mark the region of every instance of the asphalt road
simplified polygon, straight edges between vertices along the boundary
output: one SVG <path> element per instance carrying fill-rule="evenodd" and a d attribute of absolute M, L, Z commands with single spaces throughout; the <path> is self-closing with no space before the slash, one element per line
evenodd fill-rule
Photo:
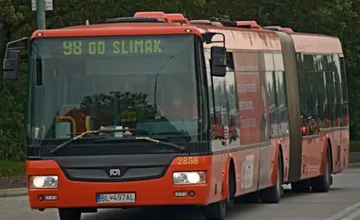
<path fill-rule="evenodd" d="M 235 205 L 234 209 L 229 213 L 227 220 L 238 220 L 242 219 L 251 220 L 260 220 L 262 219 L 271 220 L 353 220 L 360 219 L 360 167 L 358 168 L 350 168 L 345 172 L 334 177 L 334 185 L 329 193 L 316 193 L 294 194 L 286 192 L 285 196 L 279 204 L 249 204 Z M 83 220 L 175 220 L 205 220 L 199 210 L 195 208 L 170 208 L 164 207 L 162 208 L 147 208 L 124 210 L 102 210 L 95 214 L 90 214 L 84 215 Z M 57 210 L 46 210 L 43 212 L 29 209 L 27 197 L 10 197 L 6 198 L 0 198 L 0 220 L 40 220 L 57 219 Z"/>

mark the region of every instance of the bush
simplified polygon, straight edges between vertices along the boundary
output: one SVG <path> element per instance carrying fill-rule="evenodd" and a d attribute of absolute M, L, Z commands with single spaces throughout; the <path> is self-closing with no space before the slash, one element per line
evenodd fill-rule
<path fill-rule="evenodd" d="M 350 144 L 350 152 L 360 152 L 360 141 L 351 141 Z"/>
<path fill-rule="evenodd" d="M 26 63 L 22 67 L 22 73 L 20 78 L 18 82 L 5 83 L 4 81 L 0 81 L 0 149 L 0 160 L 14 160 L 16 161 L 25 159 L 25 152 L 26 146 L 25 141 L 25 107 L 27 90 L 26 83 Z"/>
<path fill-rule="evenodd" d="M 24 175 L 25 173 L 25 163 L 21 161 L 14 161 L 2 160 L 4 161 L 0 161 L 0 178 L 2 177 L 15 176 Z"/>

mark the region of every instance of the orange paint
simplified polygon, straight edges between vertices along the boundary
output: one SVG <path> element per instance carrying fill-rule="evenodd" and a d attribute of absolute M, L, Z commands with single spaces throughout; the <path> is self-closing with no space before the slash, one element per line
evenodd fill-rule
<path fill-rule="evenodd" d="M 27 179 L 32 175 L 58 175 L 59 179 L 59 189 L 28 189 L 30 205 L 32 209 L 47 208 L 70 207 L 104 207 L 102 206 L 112 207 L 119 206 L 119 204 L 97 204 L 95 194 L 97 193 L 132 192 L 136 192 L 137 200 L 135 204 L 123 204 L 126 206 L 173 205 L 189 204 L 198 205 L 207 205 L 210 199 L 208 194 L 212 180 L 212 176 L 208 174 L 207 179 L 208 184 L 196 185 L 173 185 L 172 180 L 172 174 L 176 171 L 192 171 L 196 170 L 210 172 L 212 165 L 212 158 L 209 156 L 205 157 L 201 157 L 199 165 L 178 165 L 175 157 L 166 173 L 162 178 L 153 180 L 126 182 L 115 182 L 111 183 L 101 182 L 91 182 L 69 181 L 64 174 L 56 162 L 52 160 L 34 161 L 26 161 L 26 171 Z M 173 195 L 177 191 L 193 191 L 197 194 L 193 197 L 177 198 Z M 56 201 L 39 201 L 38 198 L 41 195 L 58 195 L 59 199 Z M 221 179 L 220 175 L 215 179 Z"/>
<path fill-rule="evenodd" d="M 349 156 L 348 152 L 349 134 L 349 129 L 343 130 L 338 130 L 320 133 L 320 138 L 317 138 L 309 140 L 303 140 L 303 146 L 302 144 L 303 152 L 303 164 L 306 168 L 306 172 L 301 179 L 305 179 L 323 175 L 325 170 L 326 154 L 326 150 L 328 145 L 328 141 L 330 142 L 330 146 L 332 154 L 332 161 L 333 173 L 337 173 L 341 172 L 348 166 Z"/>
<path fill-rule="evenodd" d="M 188 26 L 184 25 L 180 26 L 163 26 L 155 28 L 152 26 L 146 25 L 148 26 L 122 26 L 118 24 L 109 24 L 107 25 L 100 25 L 97 27 L 85 26 L 78 28 L 82 31 L 74 31 L 74 29 L 68 28 L 53 30 L 37 30 L 32 34 L 31 38 L 43 38 L 66 37 L 81 37 L 118 36 L 128 36 L 151 35 L 188 35 L 188 34 L 201 36 L 200 31 L 196 28 L 192 26 Z"/>

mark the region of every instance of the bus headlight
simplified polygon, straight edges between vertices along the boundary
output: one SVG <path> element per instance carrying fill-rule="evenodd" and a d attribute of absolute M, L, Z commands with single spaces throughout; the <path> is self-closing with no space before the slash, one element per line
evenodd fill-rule
<path fill-rule="evenodd" d="M 30 176 L 30 186 L 31 188 L 40 189 L 45 189 L 58 188 L 58 176 Z"/>
<path fill-rule="evenodd" d="M 174 172 L 173 175 L 173 184 L 177 185 L 190 184 L 205 184 L 206 182 L 206 172 L 202 171 L 198 171 L 194 172 Z"/>

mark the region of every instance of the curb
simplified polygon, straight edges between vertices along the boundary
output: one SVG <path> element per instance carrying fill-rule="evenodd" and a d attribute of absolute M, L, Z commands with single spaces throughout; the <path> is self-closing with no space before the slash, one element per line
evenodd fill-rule
<path fill-rule="evenodd" d="M 26 196 L 28 193 L 27 188 L 15 188 L 11 189 L 0 189 L 0 198 L 7 197 L 22 196 Z M 358 167 L 360 167 L 360 162 L 356 162 L 358 163 L 352 163 L 348 165 L 349 168 Z"/>
<path fill-rule="evenodd" d="M 347 166 L 349 167 L 359 167 L 360 166 L 360 162 L 355 162 L 357 163 L 352 163 Z"/>
<path fill-rule="evenodd" d="M 24 196 L 28 194 L 27 189 L 28 188 L 15 188 L 11 189 L 0 189 L 0 198 L 3 197 L 7 197 L 20 196 Z"/>

